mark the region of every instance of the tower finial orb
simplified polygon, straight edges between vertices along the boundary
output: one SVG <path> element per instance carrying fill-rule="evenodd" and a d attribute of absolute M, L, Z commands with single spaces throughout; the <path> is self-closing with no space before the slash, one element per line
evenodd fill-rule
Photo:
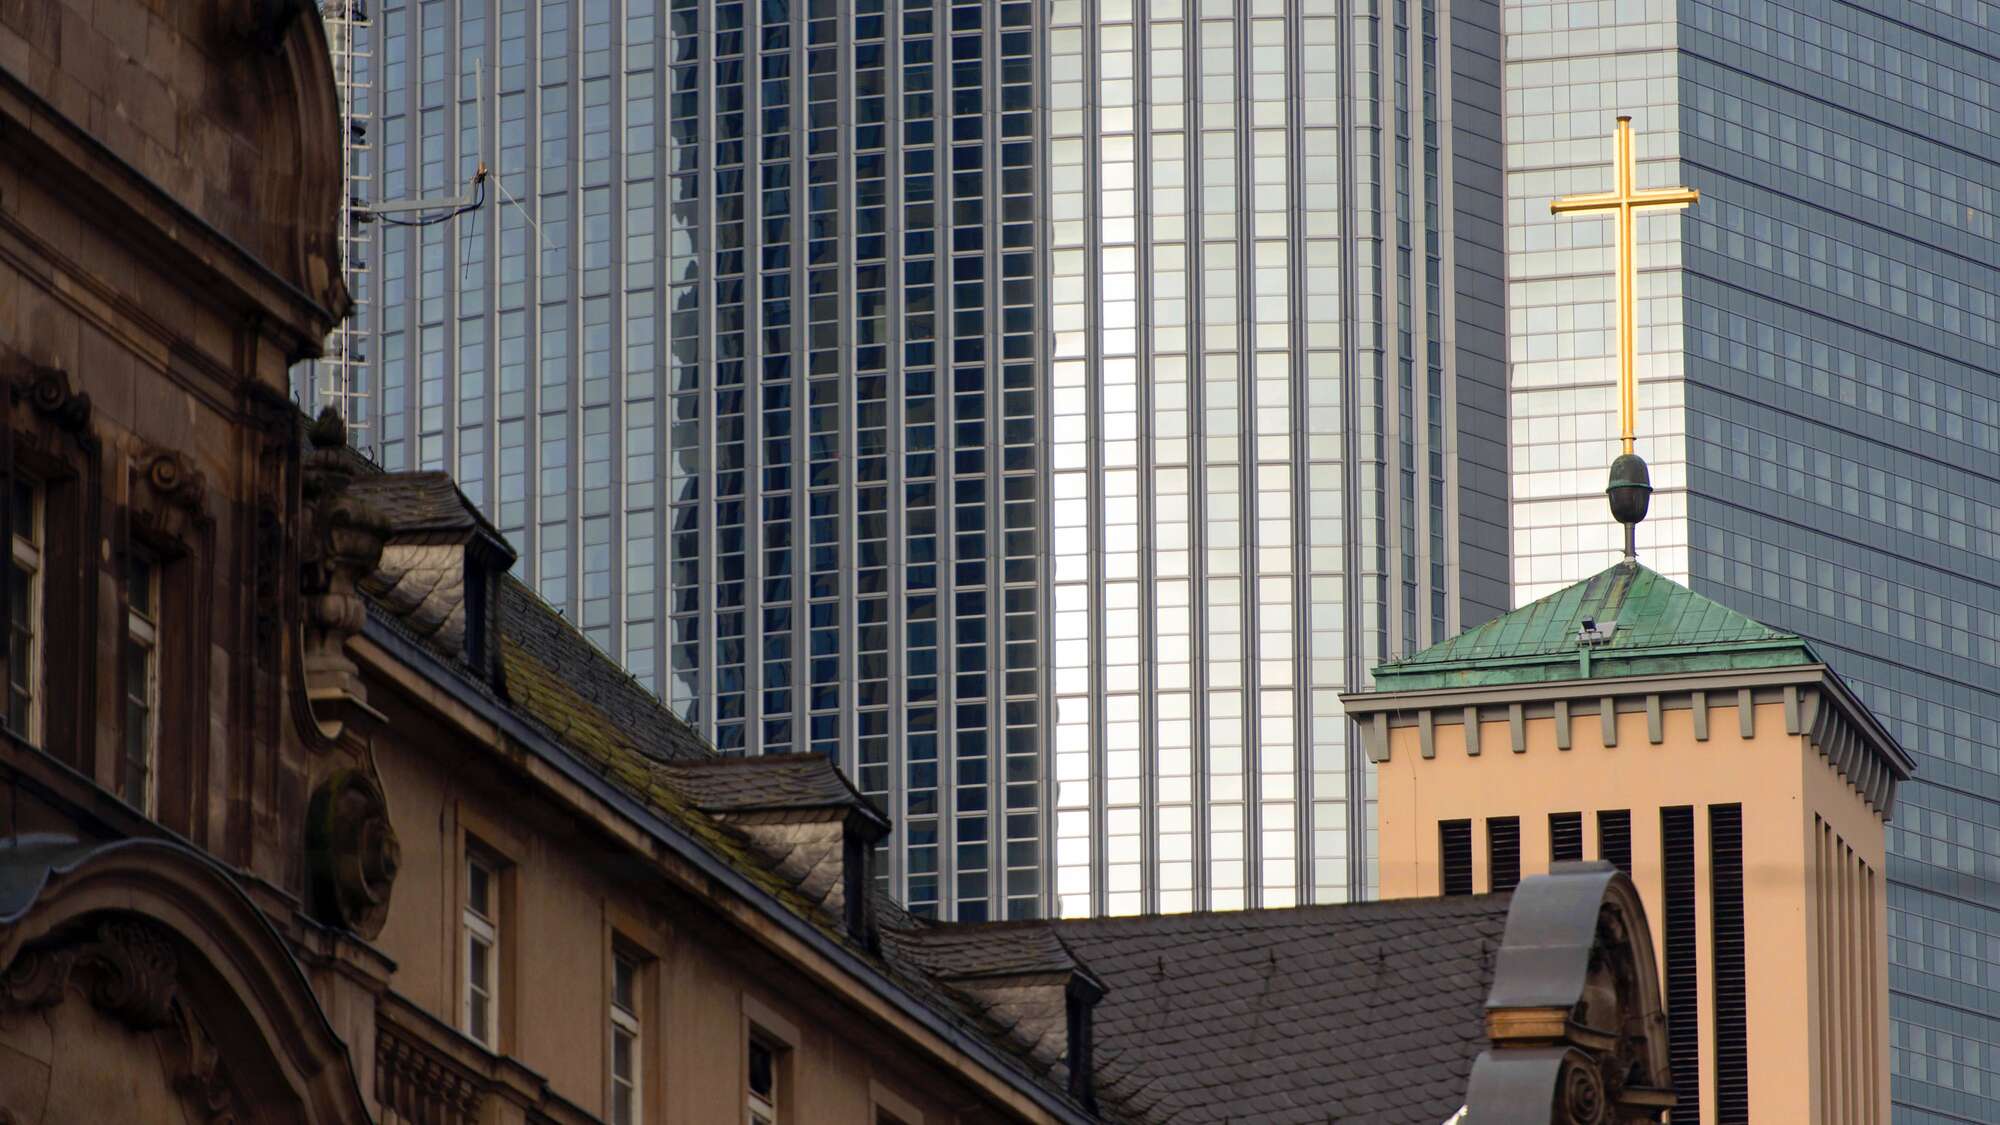
<path fill-rule="evenodd" d="M 1637 453 L 1627 452 L 1616 458 L 1612 464 L 1606 492 L 1614 518 L 1626 527 L 1626 559 L 1636 559 L 1636 525 L 1644 519 L 1648 511 L 1652 489 L 1648 467 Z"/>

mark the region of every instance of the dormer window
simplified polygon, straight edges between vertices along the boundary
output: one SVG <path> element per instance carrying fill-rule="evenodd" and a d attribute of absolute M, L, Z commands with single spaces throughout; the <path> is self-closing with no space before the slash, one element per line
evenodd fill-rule
<path fill-rule="evenodd" d="M 12 487 L 12 547 L 8 578 L 9 620 L 9 681 L 7 719 L 10 729 L 18 736 L 37 745 L 41 742 L 42 632 L 44 517 L 42 491 L 36 484 L 16 478 Z"/>
<path fill-rule="evenodd" d="M 159 736 L 159 570 L 153 557 L 136 549 L 128 553 L 125 580 L 127 604 L 125 641 L 121 668 L 124 684 L 124 752 L 122 796 L 128 804 L 151 816 L 157 811 L 156 784 Z"/>

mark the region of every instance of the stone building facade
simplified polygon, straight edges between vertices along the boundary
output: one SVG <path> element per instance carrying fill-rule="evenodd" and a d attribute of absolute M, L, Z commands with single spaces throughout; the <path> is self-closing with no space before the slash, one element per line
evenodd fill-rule
<path fill-rule="evenodd" d="M 509 573 L 515 550 L 442 472 L 383 473 L 357 456 L 335 414 L 308 423 L 285 395 L 287 368 L 315 351 L 350 302 L 332 265 L 340 184 L 334 90 L 320 18 L 301 0 L 0 0 L 0 534 L 10 542 L 0 652 L 7 692 L 0 730 L 0 1122 L 69 1125 L 112 1120 L 501 1125 L 720 1121 L 900 1123 L 1441 1120 L 1459 1110 L 1524 921 L 1568 912 L 1577 964 L 1615 964 L 1622 1033 L 1565 1046 L 1564 1084 L 1581 1069 L 1658 1088 L 1667 1078 L 1618 1061 L 1663 1059 L 1650 949 L 1629 883 L 1609 869 L 1557 870 L 1517 894 L 1166 917 L 957 925 L 918 920 L 883 894 L 871 865 L 892 824 L 819 753 L 725 758 Z M 1548 1003 L 1606 999 L 1605 984 L 1579 968 Z M 1597 942 L 1599 909 L 1618 911 L 1634 941 Z"/>

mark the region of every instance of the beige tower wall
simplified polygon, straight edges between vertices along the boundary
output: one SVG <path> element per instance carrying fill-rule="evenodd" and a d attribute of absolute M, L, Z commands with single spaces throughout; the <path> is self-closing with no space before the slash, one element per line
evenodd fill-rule
<path fill-rule="evenodd" d="M 1733 695 L 1729 704 L 1708 707 L 1708 740 L 1697 740 L 1687 699 L 1660 712 L 1661 741 L 1652 743 L 1644 710 L 1619 713 L 1614 747 L 1604 744 L 1596 702 L 1573 709 L 1570 750 L 1558 750 L 1554 717 L 1523 719 L 1523 752 L 1514 752 L 1510 722 L 1488 716 L 1480 726 L 1480 755 L 1468 757 L 1461 723 L 1434 727 L 1435 758 L 1424 758 L 1416 725 L 1391 727 L 1389 760 L 1378 765 L 1382 897 L 1434 896 L 1442 890 L 1438 823 L 1456 818 L 1473 821 L 1474 890 L 1490 889 L 1485 822 L 1490 817 L 1520 817 L 1522 876 L 1547 871 L 1550 862 L 1549 813 L 1582 813 L 1585 858 L 1599 858 L 1598 811 L 1630 810 L 1632 877 L 1641 892 L 1665 969 L 1661 808 L 1695 807 L 1696 912 L 1703 1120 L 1716 1121 L 1709 805 L 1742 806 L 1747 1024 L 1752 1120 L 1865 1125 L 1888 1122 L 1882 821 L 1803 735 L 1787 733 L 1783 702 L 1756 704 L 1753 737 L 1742 739 Z M 1823 831 L 1841 840 L 1841 881 L 1815 859 Z"/>

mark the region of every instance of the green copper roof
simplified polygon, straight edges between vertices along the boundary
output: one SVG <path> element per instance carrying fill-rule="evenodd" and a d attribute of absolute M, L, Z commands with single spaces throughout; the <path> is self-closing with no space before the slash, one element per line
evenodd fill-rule
<path fill-rule="evenodd" d="M 1628 559 L 1583 581 L 1406 658 L 1376 667 L 1375 691 L 1396 692 L 1610 677 L 1793 666 L 1821 662 L 1804 639 L 1766 627 Z M 1585 646 L 1578 635 L 1586 617 L 1603 630 L 1607 622 L 1617 622 L 1606 642 Z"/>

